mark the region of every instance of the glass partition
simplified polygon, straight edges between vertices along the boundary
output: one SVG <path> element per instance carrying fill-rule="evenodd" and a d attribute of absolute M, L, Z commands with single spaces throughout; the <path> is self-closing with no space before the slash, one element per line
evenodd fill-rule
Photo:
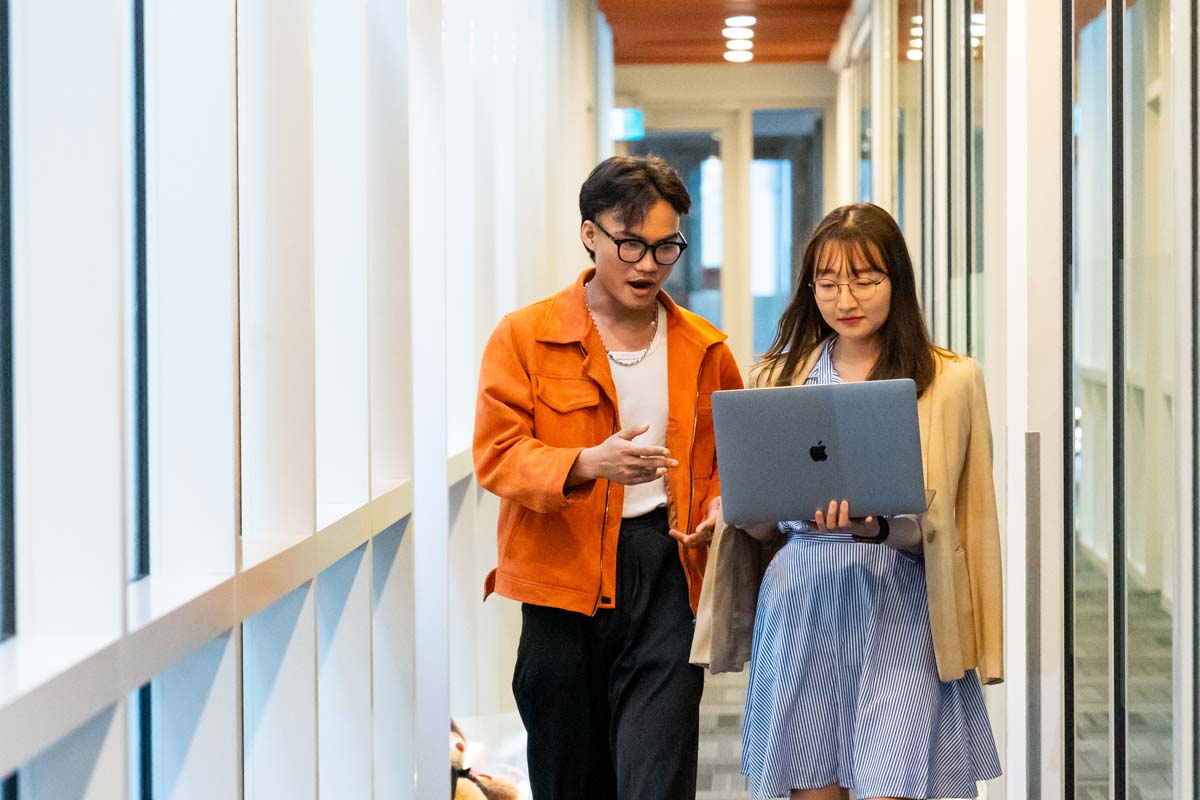
<path fill-rule="evenodd" d="M 630 155 L 658 155 L 675 167 L 686 182 L 692 201 L 690 213 L 682 217 L 681 230 L 690 245 L 663 286 L 675 301 L 706 318 L 715 325 L 721 327 L 721 271 L 723 259 L 723 173 L 720 142 L 715 130 L 669 131 L 648 129 L 643 140 L 631 142 L 628 149 Z"/>
<path fill-rule="evenodd" d="M 753 111 L 754 154 L 750 167 L 750 287 L 753 300 L 753 352 L 755 357 L 766 351 L 774 337 L 779 318 L 790 299 L 807 240 L 823 213 L 823 162 L 824 114 L 816 109 Z"/>
<path fill-rule="evenodd" d="M 1174 257 L 1172 213 L 1175 173 L 1170 164 L 1167 120 L 1174 109 L 1170 78 L 1170 0 L 1137 0 L 1124 11 L 1123 118 L 1124 242 L 1124 511 L 1125 558 L 1125 607 L 1127 611 L 1127 767 L 1128 783 L 1146 797 L 1171 797 L 1174 766 L 1173 723 L 1178 698 L 1174 696 L 1173 661 L 1176 568 L 1181 535 L 1179 429 L 1176 409 L 1186 375 L 1181 372 L 1177 341 L 1184 322 L 1176 312 L 1176 297 L 1188 294 L 1187 263 Z"/>

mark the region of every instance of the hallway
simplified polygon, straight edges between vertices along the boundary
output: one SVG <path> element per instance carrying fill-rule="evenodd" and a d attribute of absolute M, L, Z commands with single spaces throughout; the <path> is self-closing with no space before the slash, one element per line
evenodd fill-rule
<path fill-rule="evenodd" d="M 746 788 L 746 782 L 740 770 L 742 723 L 749 672 L 748 668 L 742 672 L 717 675 L 706 674 L 705 691 L 700 710 L 701 728 L 697 800 L 746 800 L 751 797 Z"/>

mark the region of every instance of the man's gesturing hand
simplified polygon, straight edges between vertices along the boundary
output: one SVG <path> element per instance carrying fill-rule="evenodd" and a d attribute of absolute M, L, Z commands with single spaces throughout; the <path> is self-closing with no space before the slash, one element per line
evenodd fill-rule
<path fill-rule="evenodd" d="M 626 485 L 642 484 L 655 480 L 666 474 L 667 470 L 678 466 L 678 461 L 669 457 L 669 452 L 665 447 L 637 445 L 631 440 L 649 430 L 648 424 L 618 431 L 599 445 L 581 450 L 568 478 L 568 485 L 576 485 L 599 478 Z"/>

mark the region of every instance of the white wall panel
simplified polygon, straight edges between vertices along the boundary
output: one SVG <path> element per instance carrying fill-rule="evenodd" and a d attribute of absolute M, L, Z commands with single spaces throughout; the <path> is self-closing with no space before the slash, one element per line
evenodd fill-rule
<path fill-rule="evenodd" d="M 376 536 L 372 544 L 372 576 L 374 711 L 373 715 L 375 792 L 377 797 L 410 800 L 415 797 L 415 777 L 416 768 L 414 718 L 416 711 L 416 608 L 411 577 L 415 568 L 411 518 L 406 518 Z"/>
<path fill-rule="evenodd" d="M 312 582 L 290 593 L 243 624 L 243 697 L 244 797 L 248 800 L 298 800 L 317 797 L 317 775 L 316 630 Z"/>
<path fill-rule="evenodd" d="M 242 533 L 247 538 L 301 537 L 313 534 L 315 506 L 314 387 L 313 164 L 312 103 L 310 48 L 310 9 L 307 3 L 284 0 L 249 0 L 238 3 L 238 177 L 239 181 Z"/>
<path fill-rule="evenodd" d="M 126 759 L 127 719 L 122 702 L 100 713 L 21 769 L 20 788 L 22 800 L 106 800 L 128 796 Z"/>
<path fill-rule="evenodd" d="M 407 338 L 411 335 L 411 312 L 409 299 L 410 223 L 408 101 L 408 22 L 404 4 L 380 0 L 367 0 L 368 35 L 367 94 L 367 203 L 370 406 L 370 430 L 372 497 L 378 496 L 412 474 L 412 357 Z"/>
<path fill-rule="evenodd" d="M 119 634 L 123 626 L 125 457 L 126 328 L 132 267 L 126 243 L 129 221 L 129 15 L 123 3 L 96 4 L 82 0 L 22 0 L 11 5 L 14 376 L 17 608 L 18 628 L 26 634 Z"/>
<path fill-rule="evenodd" d="M 153 744 L 153 796 L 162 800 L 201 800 L 238 797 L 242 778 L 239 727 L 239 706 L 241 702 L 238 679 L 238 641 L 231 631 L 215 639 L 154 680 L 152 684 Z"/>
<path fill-rule="evenodd" d="M 444 329 L 446 338 L 448 439 L 447 454 L 452 456 L 470 447 L 473 430 L 477 371 L 476 320 L 474 282 L 481 252 L 475 233 L 476 198 L 478 177 L 473 143 L 477 123 L 473 84 L 474 65 L 483 48 L 478 36 L 482 13 L 478 3 L 446 2 L 445 7 L 445 49 L 444 53 L 446 230 L 446 309 Z"/>
<path fill-rule="evenodd" d="M 456 631 L 483 631 L 480 623 L 483 574 L 477 574 L 476 562 L 474 481 L 469 478 L 455 483 L 449 490 L 450 523 L 449 542 L 449 609 L 450 629 Z M 454 635 L 450 640 L 449 682 L 451 715 L 457 718 L 477 715 L 484 712 L 477 671 L 497 669 L 499 665 L 493 664 L 484 642 L 474 635 Z"/>
<path fill-rule="evenodd" d="M 232 573 L 235 565 L 236 463 L 236 339 L 237 243 L 235 19 L 233 2 L 197 4 L 149 3 L 145 4 L 147 249 L 150 445 L 151 571 L 156 574 Z"/>
<path fill-rule="evenodd" d="M 414 419 L 413 462 L 415 471 L 413 545 L 415 568 L 412 578 L 416 609 L 416 700 L 413 722 L 418 798 L 448 796 L 450 777 L 446 768 L 446 733 L 449 704 L 448 670 L 447 555 L 448 518 L 447 497 L 447 344 L 443 335 L 448 298 L 446 272 L 447 203 L 451 196 L 445 181 L 446 154 L 445 145 L 446 102 L 443 39 L 443 1 L 434 0 L 410 6 L 408 35 L 409 57 L 409 171 L 413 201 L 410 207 L 411 245 L 411 330 L 408 340 L 412 348 L 413 382 L 412 406 Z M 446 0 L 447 5 L 466 0 Z"/>
<path fill-rule="evenodd" d="M 367 208 L 366 149 L 366 0 L 313 0 L 312 48 L 313 68 L 313 249 L 315 258 L 317 526 L 322 527 L 369 500 Z"/>
<path fill-rule="evenodd" d="M 367 557 L 367 545 L 363 545 L 321 573 L 317 581 L 317 660 L 318 680 L 319 780 L 321 797 L 350 800 L 372 797 L 371 647 L 370 561 Z"/>

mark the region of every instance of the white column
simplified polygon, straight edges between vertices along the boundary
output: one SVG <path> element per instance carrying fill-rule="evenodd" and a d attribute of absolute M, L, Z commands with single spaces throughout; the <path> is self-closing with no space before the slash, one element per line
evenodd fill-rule
<path fill-rule="evenodd" d="M 125 625 L 128 438 L 129 316 L 133 274 L 131 240 L 132 87 L 131 8 L 126 2 L 98 4 L 80 0 L 19 0 L 10 4 L 13 262 L 16 574 L 18 640 L 27 653 L 39 652 L 38 642 L 84 653 L 120 637 Z M 127 728 L 124 701 L 118 700 L 24 767 L 21 794 L 27 800 L 67 797 L 96 800 L 127 795 Z"/>
<path fill-rule="evenodd" d="M 124 625 L 126 430 L 126 326 L 133 269 L 126 238 L 130 217 L 131 84 L 130 9 L 126 4 L 96 4 L 80 0 L 22 0 L 12 5 L 13 306 L 14 324 L 15 509 L 18 630 L 25 634 L 117 636 Z"/>
<path fill-rule="evenodd" d="M 235 22 L 233 2 L 199 4 L 145 3 L 147 248 L 150 446 L 151 572 L 155 575 L 230 574 L 235 564 L 237 457 L 236 449 L 236 312 L 237 268 Z"/>
<path fill-rule="evenodd" d="M 366 195 L 368 281 L 371 492 L 376 498 L 412 476 L 412 355 L 409 340 L 412 330 L 409 285 L 410 238 L 409 195 L 409 81 L 407 15 L 406 4 L 380 0 L 367 0 Z"/>
<path fill-rule="evenodd" d="M 1063 517 L 1062 254 L 1061 131 L 1061 8 L 1034 0 L 1015 0 L 988 17 L 993 56 L 1002 61 L 1002 85 L 993 69 L 984 91 L 1003 91 L 1004 120 L 989 141 L 989 164 L 1002 163 L 1002 182 L 992 190 L 1004 199 L 988 207 L 989 228 L 1002 233 L 1002 243 L 994 233 L 988 240 L 988 287 L 1004 304 L 994 315 L 1002 320 L 989 326 L 990 382 L 997 453 L 1002 453 L 1004 512 L 1006 653 L 1006 791 L 1009 798 L 1027 797 L 1029 783 L 1035 775 L 1045 799 L 1061 797 L 1063 741 Z M 1028 669 L 1030 623 L 1038 624 L 1041 638 L 1032 643 L 1038 664 L 1032 674 Z M 1027 759 L 1027 741 L 1036 732 L 1042 743 L 1036 764 Z M 1027 432 L 1039 435 L 1039 458 L 1030 462 L 1026 442 Z M 1030 521 L 1029 487 L 1040 495 L 1040 515 Z M 1028 551 L 1029 522 L 1035 523 L 1039 551 Z M 1030 606 L 1030 587 L 1035 587 L 1040 608 Z M 1029 708 L 1035 696 L 1041 706 Z"/>
<path fill-rule="evenodd" d="M 459 0 L 444 5 L 444 137 L 445 167 L 443 181 L 447 195 L 445 254 L 445 292 L 450 303 L 439 334 L 444 337 L 446 348 L 448 431 L 446 453 L 450 457 L 470 448 L 473 430 L 476 383 L 478 368 L 475 329 L 476 322 L 474 282 L 480 254 L 475 233 L 476 194 L 478 178 L 473 144 L 476 125 L 473 79 L 474 61 L 482 54 L 478 36 L 481 13 L 475 3 Z"/>
<path fill-rule="evenodd" d="M 322 528 L 367 502 L 370 496 L 369 467 L 367 196 L 367 103 L 366 58 L 367 40 L 365 0 L 313 0 L 311 36 L 312 62 L 312 251 L 314 262 L 316 465 L 317 528 Z"/>
<path fill-rule="evenodd" d="M 447 577 L 448 503 L 447 494 L 447 351 L 444 322 L 450 311 L 446 274 L 447 209 L 459 199 L 446 185 L 443 1 L 432 0 L 412 4 L 409 17 L 409 169 L 413 202 L 410 207 L 411 245 L 411 298 L 413 386 L 412 397 L 414 421 L 413 460 L 417 480 L 414 486 L 413 585 L 416 607 L 416 701 L 413 719 L 417 797 L 441 797 L 449 794 L 449 776 L 446 767 L 447 720 L 449 711 Z"/>
<path fill-rule="evenodd" d="M 238 4 L 238 89 L 240 281 L 241 470 L 242 531 L 245 563 L 251 563 L 287 544 L 311 535 L 315 528 L 314 268 L 313 239 L 313 161 L 310 5 L 286 0 L 248 0 Z"/>

